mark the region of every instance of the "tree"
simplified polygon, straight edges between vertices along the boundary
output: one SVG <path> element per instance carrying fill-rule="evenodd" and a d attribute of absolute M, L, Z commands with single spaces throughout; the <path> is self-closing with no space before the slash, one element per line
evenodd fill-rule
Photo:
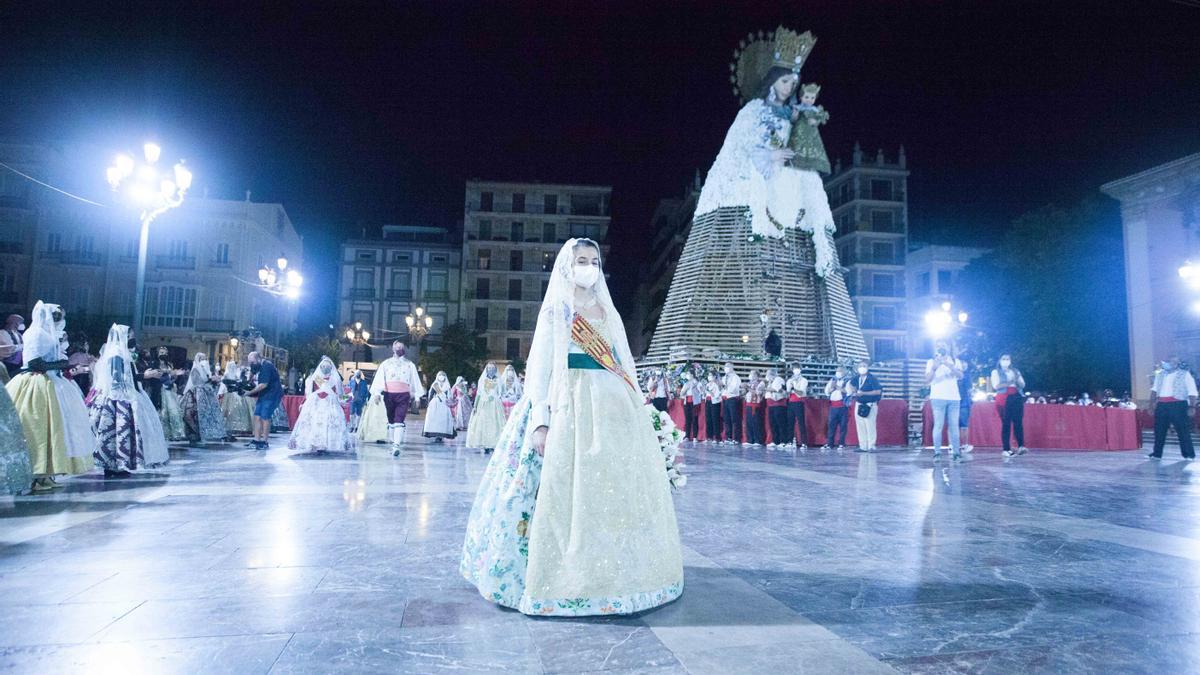
<path fill-rule="evenodd" d="M 464 322 L 460 321 L 446 326 L 441 335 L 440 347 L 436 350 L 423 352 L 419 356 L 419 368 L 430 380 L 440 371 L 444 371 L 453 383 L 456 377 L 461 376 L 470 381 L 478 379 L 487 356 L 486 347 L 479 342 L 480 334 L 468 328 Z"/>
<path fill-rule="evenodd" d="M 1022 370 L 1031 389 L 1069 394 L 1104 389 L 1129 390 L 1126 302 L 1120 217 L 1116 205 L 1089 198 L 1070 208 L 1048 206 L 1018 217 L 998 248 L 970 264 L 960 277 L 958 296 L 982 334 L 976 338 L 980 357 L 993 363 L 1001 352 L 1011 352 L 1015 362 Z"/>
<path fill-rule="evenodd" d="M 342 346 L 339 341 L 329 336 L 328 331 L 320 330 L 306 334 L 290 336 L 285 342 L 291 364 L 301 372 L 307 372 L 313 370 L 320 362 L 323 356 L 328 356 L 336 365 L 341 363 Z"/>

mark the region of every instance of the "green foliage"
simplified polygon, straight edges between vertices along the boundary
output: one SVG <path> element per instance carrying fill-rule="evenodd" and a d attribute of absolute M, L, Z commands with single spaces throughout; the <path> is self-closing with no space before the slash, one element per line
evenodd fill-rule
<path fill-rule="evenodd" d="M 480 334 L 468 328 L 466 324 L 461 321 L 447 326 L 442 332 L 440 346 L 437 350 L 422 351 L 418 358 L 419 368 L 426 378 L 432 380 L 438 371 L 444 371 L 452 383 L 459 375 L 472 382 L 478 379 L 487 356 L 486 348 L 480 346 L 477 339 Z"/>
<path fill-rule="evenodd" d="M 958 297 L 981 334 L 971 335 L 971 350 L 977 358 L 993 367 L 1000 353 L 1008 351 L 1024 374 L 1031 390 L 1073 393 L 1111 388 L 1118 391 L 1129 390 L 1127 327 L 1121 224 L 1116 205 L 1089 198 L 1071 208 L 1049 206 L 1027 213 L 1016 220 L 1000 245 L 993 252 L 973 262 L 960 277 Z"/>
<path fill-rule="evenodd" d="M 328 331 L 320 330 L 308 333 L 289 336 L 284 345 L 288 352 L 290 364 L 294 366 L 301 372 L 307 372 L 313 370 L 324 356 L 328 356 L 335 364 L 341 364 L 342 346 L 339 341 L 329 336 Z"/>

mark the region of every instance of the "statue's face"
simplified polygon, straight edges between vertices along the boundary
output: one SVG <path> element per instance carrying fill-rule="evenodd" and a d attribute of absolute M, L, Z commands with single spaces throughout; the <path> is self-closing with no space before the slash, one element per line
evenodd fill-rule
<path fill-rule="evenodd" d="M 788 99 L 795 90 L 798 82 L 798 76 L 794 74 L 788 74 L 778 79 L 773 86 L 774 91 L 778 100 L 783 101 Z"/>

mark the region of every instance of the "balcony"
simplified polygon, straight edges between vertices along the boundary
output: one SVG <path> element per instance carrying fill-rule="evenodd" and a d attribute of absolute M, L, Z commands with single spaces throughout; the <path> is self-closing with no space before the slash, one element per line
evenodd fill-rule
<path fill-rule="evenodd" d="M 360 299 L 374 299 L 376 296 L 376 290 L 373 288 L 353 288 L 349 290 L 351 298 Z"/>
<path fill-rule="evenodd" d="M 423 297 L 425 301 L 432 301 L 443 302 L 449 299 L 449 295 L 448 291 L 440 290 L 442 291 L 434 291 L 424 291 Z"/>
<path fill-rule="evenodd" d="M 386 292 L 386 296 L 388 300 L 398 300 L 402 301 L 411 300 L 413 296 L 411 289 L 388 289 Z M 366 291 L 371 294 L 368 296 L 360 296 L 363 297 L 373 297 L 374 293 L 374 289 L 353 289 L 356 291 Z"/>
<path fill-rule="evenodd" d="M 39 258 L 56 260 L 62 264 L 97 266 L 101 265 L 101 258 L 100 253 L 94 251 L 74 250 L 62 250 L 58 251 L 44 251 L 39 254 Z"/>
<path fill-rule="evenodd" d="M 858 290 L 858 296 L 865 296 L 891 298 L 902 298 L 906 296 L 902 288 L 890 287 L 878 287 L 866 286 Z"/>
<path fill-rule="evenodd" d="M 196 266 L 196 258 L 194 257 L 163 255 L 158 255 L 156 258 L 156 266 L 158 269 L 173 270 L 194 270 Z"/>
<path fill-rule="evenodd" d="M 209 262 L 209 266 L 213 268 L 231 268 L 231 262 L 228 260 L 213 260 Z"/>
<path fill-rule="evenodd" d="M 234 323 L 232 319 L 197 319 L 195 327 L 197 332 L 206 333 L 217 333 L 228 334 L 232 332 Z"/>

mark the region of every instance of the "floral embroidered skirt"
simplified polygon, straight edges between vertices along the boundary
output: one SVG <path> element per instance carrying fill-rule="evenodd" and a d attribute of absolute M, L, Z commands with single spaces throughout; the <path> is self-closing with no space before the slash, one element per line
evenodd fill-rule
<path fill-rule="evenodd" d="M 683 570 L 678 531 L 669 485 L 650 419 L 620 378 L 604 370 L 568 370 L 570 395 L 568 407 L 553 414 L 543 461 L 530 446 L 529 404 L 523 401 L 513 412 L 485 472 L 469 519 L 460 571 L 487 599 L 528 614 L 562 616 L 636 613 L 670 602 L 683 592 Z"/>

